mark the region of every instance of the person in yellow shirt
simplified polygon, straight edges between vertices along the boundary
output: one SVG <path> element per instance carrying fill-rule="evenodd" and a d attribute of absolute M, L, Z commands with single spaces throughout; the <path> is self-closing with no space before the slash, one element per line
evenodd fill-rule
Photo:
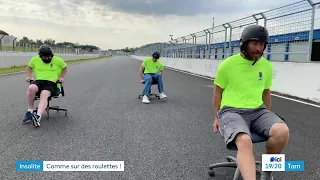
<path fill-rule="evenodd" d="M 272 86 L 273 74 L 272 63 L 263 57 L 263 53 L 268 43 L 269 35 L 267 29 L 258 25 L 252 25 L 245 28 L 241 34 L 240 45 L 241 52 L 227 58 L 219 65 L 214 82 L 215 85 L 213 98 L 214 114 L 214 132 L 220 132 L 224 138 L 227 148 L 233 150 L 237 150 L 237 157 L 239 169 L 244 180 L 256 180 L 256 170 L 252 142 L 251 131 L 267 138 L 266 147 L 267 154 L 281 154 L 281 152 L 287 145 L 289 137 L 289 129 L 283 119 L 271 111 L 271 95 L 270 90 Z M 266 171 L 261 173 L 261 179 L 270 180 L 272 176 L 270 171 Z"/>
<path fill-rule="evenodd" d="M 155 51 L 152 55 L 152 57 L 149 57 L 144 60 L 140 67 L 139 76 L 140 74 L 140 79 L 141 83 L 145 82 L 144 86 L 142 102 L 145 103 L 150 103 L 149 98 L 149 94 L 152 83 L 152 80 L 155 79 L 158 83 L 158 89 L 160 94 L 159 95 L 161 99 L 163 98 L 167 98 L 167 95 L 164 94 L 163 89 L 163 85 L 162 76 L 164 68 L 164 66 L 160 60 L 159 61 L 160 56 L 160 52 Z"/>
<path fill-rule="evenodd" d="M 35 81 L 32 81 L 27 90 L 28 108 L 27 112 L 24 117 L 23 122 L 30 122 L 30 120 L 33 120 L 33 124 L 36 128 L 40 126 L 40 122 L 41 116 L 45 110 L 47 106 L 47 101 L 48 97 L 60 94 L 57 91 L 59 88 L 56 82 L 58 81 L 63 82 L 67 71 L 67 65 L 63 59 L 54 55 L 52 50 L 49 45 L 41 45 L 39 49 L 39 55 L 32 57 L 32 58 L 26 68 L 27 77 L 25 81 L 30 82 L 33 70 L 35 77 Z M 34 102 L 36 94 L 40 96 L 40 97 L 37 113 L 32 119 L 33 114 Z"/>

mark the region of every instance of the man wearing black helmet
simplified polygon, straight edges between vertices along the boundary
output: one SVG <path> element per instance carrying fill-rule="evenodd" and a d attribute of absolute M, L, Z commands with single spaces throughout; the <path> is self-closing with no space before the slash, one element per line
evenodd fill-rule
<path fill-rule="evenodd" d="M 142 102 L 145 103 L 150 103 L 149 98 L 149 91 L 151 87 L 153 77 L 154 78 L 157 80 L 158 84 L 158 89 L 160 94 L 160 98 L 166 98 L 168 97 L 164 94 L 163 89 L 162 75 L 164 67 L 164 65 L 159 61 L 160 55 L 160 53 L 156 51 L 152 54 L 152 57 L 146 58 L 143 62 L 141 66 L 139 71 L 140 79 L 141 83 L 145 83 L 143 94 Z"/>
<path fill-rule="evenodd" d="M 65 75 L 67 71 L 67 66 L 63 59 L 59 57 L 53 55 L 53 52 L 50 46 L 46 45 L 42 45 L 39 49 L 39 55 L 33 57 L 30 61 L 26 68 L 27 76 L 26 81 L 30 83 L 32 72 L 33 71 L 35 76 L 35 80 L 30 85 L 27 90 L 28 108 L 27 112 L 22 122 L 28 122 L 32 119 L 34 120 L 33 123 L 34 126 L 39 127 L 40 125 L 41 116 L 45 110 L 47 106 L 47 100 L 51 95 L 56 94 L 57 88 L 56 80 L 57 81 L 63 82 Z M 40 95 L 40 99 L 37 112 L 37 115 L 35 115 L 35 118 L 30 118 L 33 112 L 34 104 L 34 99 L 37 94 Z"/>
<path fill-rule="evenodd" d="M 256 180 L 256 170 L 251 135 L 250 131 L 254 131 L 257 134 L 267 136 L 266 148 L 267 154 L 279 154 L 287 145 L 289 137 L 289 130 L 287 126 L 281 118 L 271 111 L 271 96 L 270 89 L 272 86 L 272 79 L 273 73 L 272 64 L 262 56 L 267 44 L 269 36 L 268 32 L 264 27 L 257 25 L 252 25 L 245 28 L 242 33 L 240 41 L 240 49 L 241 53 L 232 56 L 226 59 L 219 65 L 214 82 L 215 85 L 213 98 L 214 114 L 214 132 L 220 132 L 224 139 L 228 149 L 237 149 L 237 158 L 242 177 L 246 180 Z M 260 178 L 265 178 L 265 180 L 270 180 L 271 172 L 263 172 Z"/>

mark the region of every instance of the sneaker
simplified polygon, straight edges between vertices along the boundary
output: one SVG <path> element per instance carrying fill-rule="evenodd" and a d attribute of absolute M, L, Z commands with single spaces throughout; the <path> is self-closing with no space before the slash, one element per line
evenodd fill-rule
<path fill-rule="evenodd" d="M 261 174 L 260 180 L 273 180 L 272 171 L 262 171 Z"/>
<path fill-rule="evenodd" d="M 166 96 L 163 92 L 161 93 L 159 94 L 161 95 L 159 95 L 161 99 L 166 98 L 167 98 L 167 94 Z"/>
<path fill-rule="evenodd" d="M 142 101 L 142 103 L 150 103 L 149 98 L 147 96 L 143 96 Z"/>
<path fill-rule="evenodd" d="M 35 126 L 36 127 L 40 127 L 40 116 L 38 115 L 33 115 L 31 119 L 32 119 L 34 127 Z"/>
<path fill-rule="evenodd" d="M 31 118 L 31 117 L 33 113 L 29 111 L 27 111 L 23 120 L 24 123 L 26 123 L 30 122 Z"/>

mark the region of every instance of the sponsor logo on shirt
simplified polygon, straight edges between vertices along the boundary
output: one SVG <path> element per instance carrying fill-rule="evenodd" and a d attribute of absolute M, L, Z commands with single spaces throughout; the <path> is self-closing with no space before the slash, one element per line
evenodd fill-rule
<path fill-rule="evenodd" d="M 261 72 L 259 72 L 259 81 L 263 81 L 263 73 Z"/>

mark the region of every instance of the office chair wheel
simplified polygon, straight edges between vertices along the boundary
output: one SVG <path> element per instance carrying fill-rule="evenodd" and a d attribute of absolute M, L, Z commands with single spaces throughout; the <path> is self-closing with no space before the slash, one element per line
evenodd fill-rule
<path fill-rule="evenodd" d="M 209 176 L 213 177 L 214 175 L 215 177 L 215 173 L 214 170 L 209 170 L 208 172 Z"/>
<path fill-rule="evenodd" d="M 226 158 L 227 162 L 236 162 L 237 161 L 236 157 L 231 156 L 227 156 Z"/>

